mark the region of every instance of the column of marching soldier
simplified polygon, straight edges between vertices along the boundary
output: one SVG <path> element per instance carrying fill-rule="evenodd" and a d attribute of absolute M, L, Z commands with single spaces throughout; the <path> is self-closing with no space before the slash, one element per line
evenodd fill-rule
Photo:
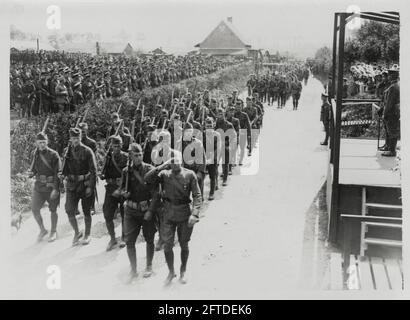
<path fill-rule="evenodd" d="M 247 82 L 248 94 L 257 93 L 263 103 L 267 103 L 269 106 L 274 104 L 277 100 L 277 107 L 281 109 L 285 106 L 287 100 L 292 97 L 293 110 L 297 110 L 299 106 L 299 101 L 302 89 L 302 81 L 303 79 L 306 85 L 309 75 L 309 70 L 304 63 L 297 64 L 295 63 L 291 63 L 280 66 L 279 70 L 259 76 L 253 74 Z"/>
<path fill-rule="evenodd" d="M 186 283 L 185 273 L 189 254 L 188 244 L 195 223 L 199 221 L 199 211 L 204 200 L 204 180 L 208 174 L 210 181 L 209 200 L 213 200 L 215 191 L 219 186 L 218 179 L 222 177 L 222 186 L 226 186 L 233 167 L 243 165 L 245 153 L 251 156 L 262 124 L 264 109 L 257 93 L 247 97 L 245 102 L 238 97 L 237 89 L 225 100 L 212 98 L 207 90 L 195 97 L 189 92 L 184 97 L 172 99 L 170 110 L 159 104 L 155 106 L 155 117 L 144 116 L 144 106 L 139 100 L 131 128 L 126 128 L 118 112 L 112 113 L 112 124 L 107 133 L 105 143 L 96 142 L 88 136 L 88 126 L 83 117 L 79 118 L 77 125 L 69 130 L 70 140 L 61 160 L 57 152 L 47 147 L 46 122 L 42 131 L 36 137 L 37 148 L 34 153 L 30 173 L 35 179 L 32 202 L 33 215 L 41 230 L 37 240 L 42 241 L 47 235 L 50 242 L 57 240 L 57 210 L 60 200 L 60 192 L 66 192 L 65 210 L 74 232 L 72 245 L 86 245 L 91 241 L 92 211 L 96 194 L 96 183 L 98 178 L 106 181 L 103 211 L 110 240 L 107 247 L 107 252 L 117 246 L 126 248 L 131 267 L 130 282 L 137 276 L 136 242 L 141 229 L 146 243 L 146 266 L 143 277 L 152 276 L 152 263 L 155 249 L 163 248 L 169 273 L 165 284 L 170 284 L 175 276 L 173 247 L 176 232 L 181 250 L 180 283 Z M 40 211 L 46 200 L 51 214 L 51 231 L 45 228 Z M 121 241 L 117 240 L 114 227 L 114 220 L 118 211 L 121 215 L 122 229 Z M 77 221 L 78 205 L 80 199 L 84 218 L 84 231 L 80 231 Z M 154 245 L 154 234 L 159 230 L 159 241 Z M 220 177 L 218 167 L 222 165 L 222 173 Z"/>

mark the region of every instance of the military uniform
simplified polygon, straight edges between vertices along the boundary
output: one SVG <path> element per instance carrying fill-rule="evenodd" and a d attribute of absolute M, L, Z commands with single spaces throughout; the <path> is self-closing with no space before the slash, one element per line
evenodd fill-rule
<path fill-rule="evenodd" d="M 66 200 L 65 209 L 69 218 L 69 220 L 75 232 L 75 236 L 73 242 L 75 246 L 78 242 L 82 235 L 78 230 L 77 220 L 75 216 L 77 212 L 78 202 L 81 201 L 85 225 L 84 244 L 88 243 L 91 230 L 91 224 L 92 220 L 90 211 L 94 200 L 94 193 L 96 181 L 96 161 L 94 153 L 90 148 L 80 143 L 77 147 L 69 146 L 63 170 L 63 175 L 67 177 L 66 190 Z M 75 130 L 74 134 L 78 134 L 79 129 L 70 129 Z"/>
<path fill-rule="evenodd" d="M 201 196 L 203 193 L 204 180 L 206 169 L 206 165 L 204 148 L 202 142 L 198 139 L 192 136 L 192 139 L 187 141 L 185 140 L 182 141 L 182 150 L 184 157 L 184 167 L 191 170 L 196 174 L 200 173 L 202 175 L 198 177 L 198 182 L 201 192 Z M 199 150 L 199 154 L 195 153 Z"/>
<path fill-rule="evenodd" d="M 259 129 L 258 116 L 259 118 L 258 110 L 255 106 L 251 105 L 249 105 L 244 108 L 244 112 L 248 115 L 250 123 L 252 129 Z M 248 138 L 248 146 L 249 154 L 250 156 L 255 145 L 257 137 L 255 136 L 255 132 L 252 132 L 251 137 Z"/>
<path fill-rule="evenodd" d="M 223 142 L 224 148 L 222 151 L 223 155 L 222 170 L 223 185 L 227 185 L 227 179 L 229 172 L 229 165 L 231 164 L 232 154 L 235 149 L 237 144 L 236 139 L 236 133 L 234 127 L 230 122 L 225 119 L 219 119 L 216 121 L 215 130 L 217 131 L 220 130 L 221 138 L 223 133 L 225 137 L 225 141 Z M 234 137 L 229 134 L 230 132 L 235 132 Z"/>
<path fill-rule="evenodd" d="M 177 233 L 181 251 L 181 279 L 185 273 L 189 252 L 189 248 L 188 244 L 192 235 L 193 227 L 188 222 L 191 215 L 198 219 L 202 199 L 196 175 L 193 171 L 182 167 L 178 173 L 171 170 L 163 170 L 159 167 L 149 172 L 145 177 L 146 181 L 162 185 L 162 198 L 164 202 L 163 224 L 161 232 L 161 236 L 164 242 L 164 253 L 170 274 L 166 280 L 171 281 L 174 276 L 174 257 L 173 250 L 175 233 Z M 191 201 L 191 194 L 193 203 L 192 210 L 190 205 Z"/>
<path fill-rule="evenodd" d="M 242 130 L 240 131 L 239 140 L 240 155 L 239 156 L 239 165 L 242 165 L 245 153 L 246 146 L 247 144 L 250 148 L 251 142 L 251 125 L 248 114 L 238 109 L 235 113 L 235 117 L 238 118 L 240 127 Z"/>
<path fill-rule="evenodd" d="M 291 90 L 293 106 L 293 110 L 297 110 L 298 108 L 298 104 L 300 96 L 302 89 L 302 85 L 300 81 L 298 80 L 291 82 Z"/>
<path fill-rule="evenodd" d="M 383 114 L 383 118 L 385 122 L 388 135 L 388 141 L 386 141 L 387 148 L 386 152 L 381 155 L 388 156 L 396 156 L 396 150 L 397 142 L 400 136 L 400 88 L 398 80 L 393 80 L 390 86 L 386 91 L 386 100 Z"/>
<path fill-rule="evenodd" d="M 324 101 L 326 102 L 323 102 L 321 108 L 320 121 L 322 121 L 324 126 L 325 132 L 326 133 L 324 142 L 320 144 L 325 145 L 326 145 L 328 144 L 328 140 L 330 136 L 330 131 L 331 111 L 331 106 L 328 101 Z M 322 96 L 327 98 L 329 96 L 325 95 L 322 95 Z"/>
<path fill-rule="evenodd" d="M 101 178 L 106 181 L 105 189 L 106 189 L 104 202 L 103 207 L 103 211 L 104 217 L 108 231 L 112 241 L 115 242 L 114 220 L 116 211 L 119 207 L 120 210 L 122 226 L 122 229 L 124 229 L 124 215 L 123 200 L 121 196 L 113 193 L 121 186 L 122 171 L 126 167 L 127 163 L 128 157 L 127 153 L 120 151 L 119 153 L 115 153 L 111 152 L 107 155 L 105 167 L 103 169 L 103 174 Z"/>
<path fill-rule="evenodd" d="M 214 193 L 216 189 L 218 179 L 218 175 L 219 157 L 221 153 L 221 138 L 220 134 L 216 131 L 212 129 L 206 129 L 204 132 L 204 140 L 206 163 L 206 170 L 209 175 L 210 183 L 209 200 L 213 200 L 214 196 Z"/>
<path fill-rule="evenodd" d="M 35 178 L 35 182 L 32 194 L 32 201 L 31 206 L 34 217 L 42 232 L 45 230 L 40 211 L 46 201 L 48 202 L 48 207 L 51 213 L 51 224 L 50 237 L 56 232 L 57 222 L 58 218 L 57 214 L 57 210 L 60 200 L 59 194 L 57 197 L 51 197 L 53 190 L 56 195 L 59 191 L 59 180 L 58 176 L 61 171 L 61 165 L 60 158 L 57 152 L 47 147 L 44 151 L 37 150 L 34 154 L 33 163 L 31 169 L 31 173 Z"/>
<path fill-rule="evenodd" d="M 129 192 L 129 196 L 124 204 L 125 208 L 124 221 L 124 235 L 127 248 L 127 253 L 130 261 L 132 274 L 136 274 L 137 261 L 135 245 L 141 229 L 142 228 L 144 238 L 146 242 L 147 258 L 147 270 L 151 270 L 154 251 L 155 222 L 152 216 L 149 220 L 143 218 L 148 211 L 155 212 L 156 201 L 152 199 L 156 197 L 157 188 L 151 184 L 147 183 L 144 179 L 145 174 L 154 168 L 153 166 L 142 162 L 139 166 L 132 165 L 132 168 L 125 167 L 122 174 L 122 188 L 125 192 Z M 128 180 L 128 190 L 126 190 L 127 178 Z"/>

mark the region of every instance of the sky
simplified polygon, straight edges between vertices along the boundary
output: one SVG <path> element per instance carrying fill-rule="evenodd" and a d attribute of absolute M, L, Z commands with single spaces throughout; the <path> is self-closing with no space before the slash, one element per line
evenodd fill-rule
<path fill-rule="evenodd" d="M 121 32 L 127 34 L 133 47 L 148 51 L 161 46 L 166 52 L 179 53 L 193 50 L 195 45 L 203 40 L 217 25 L 222 20 L 232 16 L 233 23 L 242 36 L 244 41 L 256 49 L 266 49 L 272 52 L 290 52 L 302 58 L 313 56 L 316 50 L 324 45 L 331 46 L 333 27 L 333 13 L 344 11 L 352 4 L 358 5 L 362 11 L 400 11 L 405 1 L 391 1 L 369 0 L 357 1 L 335 0 L 331 1 L 317 0 L 302 1 L 290 0 L 247 0 L 226 1 L 202 0 L 118 0 L 114 1 L 100 0 L 59 0 L 39 0 L 35 1 L 23 0 L 8 0 L 5 12 L 9 22 L 24 31 L 41 35 L 44 40 L 52 32 L 45 27 L 48 16 L 46 10 L 49 5 L 58 5 L 61 9 L 61 33 L 79 33 L 90 32 L 100 34 L 102 39 L 108 41 L 119 40 L 116 36 Z"/>

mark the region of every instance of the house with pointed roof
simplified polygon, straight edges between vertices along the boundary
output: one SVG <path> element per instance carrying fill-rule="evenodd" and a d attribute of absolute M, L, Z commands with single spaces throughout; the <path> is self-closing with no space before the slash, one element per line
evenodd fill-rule
<path fill-rule="evenodd" d="M 198 47 L 201 54 L 216 55 L 240 55 L 247 56 L 251 46 L 245 42 L 243 37 L 241 37 L 239 33 L 234 26 L 232 22 L 232 17 L 228 17 L 226 21 L 222 20 L 217 26 L 205 39 L 205 40 L 195 46 L 197 49 Z"/>

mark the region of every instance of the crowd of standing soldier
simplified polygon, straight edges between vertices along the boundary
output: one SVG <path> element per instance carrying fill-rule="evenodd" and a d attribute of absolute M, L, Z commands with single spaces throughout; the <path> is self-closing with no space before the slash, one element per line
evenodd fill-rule
<path fill-rule="evenodd" d="M 16 110 L 22 118 L 42 114 L 66 111 L 74 112 L 79 106 L 90 100 L 121 96 L 127 92 L 134 92 L 143 90 L 149 87 L 156 87 L 181 81 L 189 78 L 212 73 L 229 66 L 232 62 L 221 61 L 213 57 L 197 56 L 192 55 L 180 56 L 169 55 L 132 57 L 124 56 L 94 56 L 79 54 L 70 54 L 66 59 L 51 61 L 45 58 L 33 63 L 16 62 L 11 64 L 10 71 L 10 98 L 11 108 Z"/>
<path fill-rule="evenodd" d="M 32 203 L 33 214 L 40 228 L 37 241 L 42 241 L 47 235 L 50 242 L 57 240 L 57 209 L 60 199 L 60 192 L 66 192 L 65 210 L 74 232 L 72 246 L 86 245 L 91 241 L 92 211 L 96 195 L 96 183 L 98 179 L 106 180 L 103 213 L 110 238 L 106 251 L 126 246 L 131 269 L 130 282 L 137 277 L 137 256 L 135 247 L 141 228 L 146 244 L 146 264 L 143 276 L 148 278 L 153 274 L 152 263 L 155 250 L 163 249 L 169 272 L 165 284 L 170 284 L 175 276 L 173 247 L 176 232 L 181 250 L 180 283 L 186 283 L 185 275 L 189 253 L 189 243 L 194 224 L 199 221 L 199 212 L 204 199 L 204 181 L 208 175 L 210 181 L 209 200 L 213 200 L 215 191 L 221 186 L 218 178 L 222 178 L 222 186 L 227 186 L 229 177 L 235 167 L 243 165 L 245 153 L 251 156 L 262 125 L 264 109 L 257 92 L 243 100 L 239 98 L 237 89 L 232 94 L 223 99 L 211 97 L 208 90 L 193 96 L 190 92 L 179 98 L 172 98 L 169 109 L 157 103 L 151 116 L 146 115 L 144 104 L 139 100 L 130 128 L 126 128 L 118 112 L 112 114 L 112 124 L 105 135 L 100 134 L 96 141 L 88 136 L 86 120 L 82 116 L 76 127 L 69 129 L 70 140 L 61 160 L 57 152 L 47 146 L 47 123 L 37 137 L 30 174 L 35 180 Z M 51 214 L 51 231 L 45 229 L 40 210 L 47 200 Z M 77 221 L 78 207 L 80 200 L 84 217 L 85 232 L 80 231 Z M 121 216 L 121 238 L 117 239 L 114 227 L 114 220 L 118 211 Z M 159 232 L 158 243 L 154 244 L 155 231 Z"/>
<path fill-rule="evenodd" d="M 248 94 L 250 95 L 255 92 L 258 94 L 262 102 L 266 102 L 269 106 L 274 104 L 277 100 L 277 107 L 282 109 L 285 105 L 287 100 L 292 97 L 293 110 L 297 110 L 299 105 L 299 101 L 302 89 L 302 80 L 306 82 L 309 76 L 309 69 L 303 64 L 290 63 L 282 65 L 276 70 L 260 76 L 252 75 L 248 81 L 247 85 L 248 89 Z"/>

